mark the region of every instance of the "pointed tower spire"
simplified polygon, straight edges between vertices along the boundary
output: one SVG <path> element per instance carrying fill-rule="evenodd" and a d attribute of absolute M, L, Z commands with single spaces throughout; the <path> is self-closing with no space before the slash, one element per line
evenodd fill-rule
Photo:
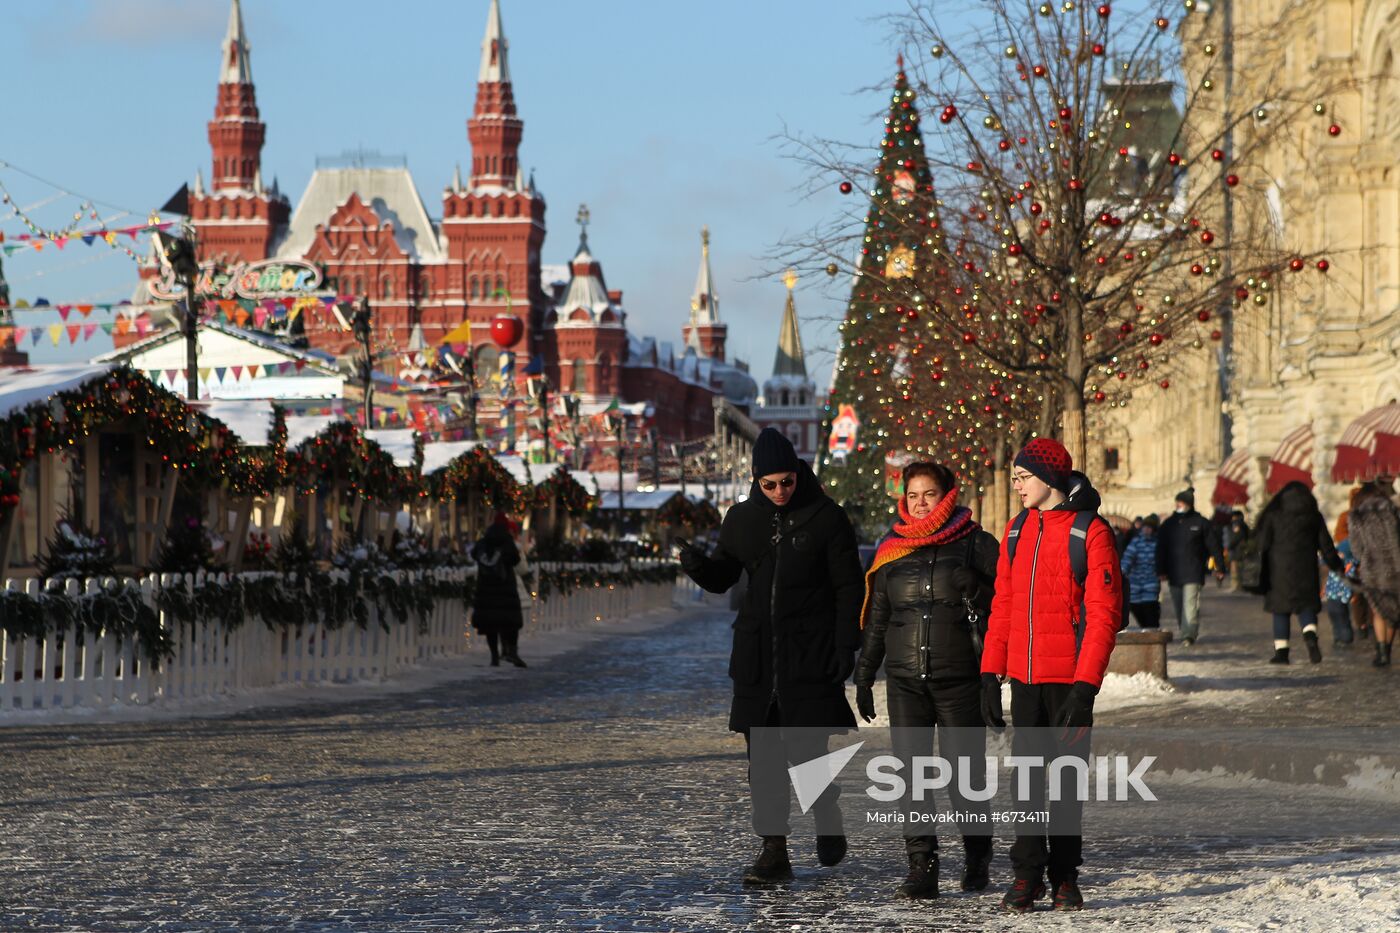
<path fill-rule="evenodd" d="M 192 194 L 197 197 L 203 197 L 205 193 L 204 185 L 202 175 L 202 170 L 197 169 Z"/>
<path fill-rule="evenodd" d="M 789 269 L 784 278 L 788 291 L 780 329 L 778 346 L 773 369 L 773 377 L 796 377 L 804 380 L 808 379 L 794 299 L 794 289 L 797 279 L 795 272 Z"/>
<path fill-rule="evenodd" d="M 471 187 L 492 186 L 506 188 L 516 178 L 518 170 L 518 152 L 523 133 L 523 122 L 517 114 L 507 59 L 508 44 L 502 29 L 499 0 L 492 0 L 483 41 L 474 112 L 468 123 L 468 136 L 472 150 Z"/>
<path fill-rule="evenodd" d="M 451 184 L 451 190 L 455 193 L 460 193 L 462 190 L 462 183 L 460 169 L 460 164 L 454 165 L 454 172 Z"/>
<path fill-rule="evenodd" d="M 508 64 L 508 52 L 509 44 L 503 34 L 499 0 L 493 0 L 489 11 L 485 35 L 482 44 L 482 52 L 478 78 L 478 83 L 507 83 L 511 81 Z"/>
<path fill-rule="evenodd" d="M 692 299 L 691 325 L 719 324 L 718 307 L 718 300 L 713 287 L 710 259 L 709 243 L 710 235 L 706 225 L 701 231 L 702 245 L 702 258 Z"/>
<path fill-rule="evenodd" d="M 243 26 L 239 0 L 232 0 L 229 21 L 225 38 L 222 45 L 222 58 L 220 76 L 220 84 L 253 84 L 249 53 L 249 46 Z"/>

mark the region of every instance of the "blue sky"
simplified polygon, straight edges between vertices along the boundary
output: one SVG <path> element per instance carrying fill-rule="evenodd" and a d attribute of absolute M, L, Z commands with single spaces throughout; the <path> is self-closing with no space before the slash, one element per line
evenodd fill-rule
<path fill-rule="evenodd" d="M 699 258 L 699 228 L 708 223 L 722 319 L 729 323 L 731 355 L 749 359 L 760 381 L 771 369 L 785 289 L 763 259 L 780 240 L 849 207 L 831 187 L 806 197 L 807 169 L 785 157 L 774 136 L 786 130 L 869 145 L 873 164 L 885 91 L 893 78 L 895 53 L 883 15 L 906 8 L 903 0 L 707 0 L 703 2 L 502 0 L 516 99 L 526 124 L 522 156 L 548 201 L 545 262 L 565 262 L 578 242 L 573 218 L 580 201 L 591 207 L 590 243 L 612 288 L 622 288 L 632 332 L 679 341 Z M 210 160 L 205 128 L 214 106 L 219 47 L 228 17 L 228 0 L 48 0 L 39 4 L 7 4 L 0 53 L 10 77 L 0 104 L 0 159 L 93 199 L 113 225 L 135 224 Z M 262 171 L 297 200 L 317 158 L 359 147 L 405 157 L 433 216 L 455 164 L 470 162 L 464 124 L 471 110 L 488 0 L 413 0 L 391 4 L 367 0 L 243 0 L 258 101 L 267 132 Z M 13 297 L 68 303 L 117 301 L 129 295 L 135 267 L 125 255 L 98 247 L 70 245 L 64 250 L 23 251 L 5 261 Z M 799 283 L 798 306 L 811 367 L 827 379 L 842 301 L 830 282 Z M 48 199 L 55 189 L 0 166 L 0 178 L 23 207 Z M 64 196 L 33 211 L 40 224 L 62 226 L 80 202 Z M 101 333 L 86 345 L 56 349 L 45 338 L 42 358 L 101 352 Z M 23 233 L 19 220 L 2 219 L 0 232 Z"/>

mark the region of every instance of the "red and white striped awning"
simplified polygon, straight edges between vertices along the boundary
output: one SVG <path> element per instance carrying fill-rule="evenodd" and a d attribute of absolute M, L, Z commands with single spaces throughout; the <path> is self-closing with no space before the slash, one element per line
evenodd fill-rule
<path fill-rule="evenodd" d="M 1336 455 L 1331 474 L 1334 482 L 1368 481 L 1383 473 L 1393 474 L 1400 471 L 1400 403 L 1391 403 L 1370 411 L 1355 419 L 1343 433 L 1336 449 Z"/>
<path fill-rule="evenodd" d="M 1266 482 L 1266 489 L 1271 494 L 1276 493 L 1291 481 L 1303 482 L 1310 490 L 1315 484 L 1312 476 L 1313 464 L 1314 434 L 1310 423 L 1293 430 L 1283 438 L 1271 458 L 1269 473 Z"/>
<path fill-rule="evenodd" d="M 1248 450 L 1241 449 L 1233 452 L 1221 465 L 1218 471 L 1216 484 L 1211 503 L 1216 506 L 1231 507 L 1243 505 L 1248 501 L 1248 481 L 1249 459 Z"/>

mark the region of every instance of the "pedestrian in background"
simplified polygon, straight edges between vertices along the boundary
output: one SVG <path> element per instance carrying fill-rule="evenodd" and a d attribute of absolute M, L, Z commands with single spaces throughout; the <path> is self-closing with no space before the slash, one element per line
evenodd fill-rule
<path fill-rule="evenodd" d="M 1379 667 L 1390 666 L 1392 644 L 1397 626 L 1400 622 L 1400 510 L 1382 487 L 1368 486 L 1357 497 L 1349 518 L 1351 548 L 1358 561 L 1358 574 L 1372 612 L 1372 624 L 1376 643 L 1373 665 Z"/>
<path fill-rule="evenodd" d="M 1334 639 L 1332 645 L 1334 649 L 1349 650 L 1354 641 L 1350 604 L 1354 594 L 1351 584 L 1356 574 L 1356 562 L 1349 540 L 1349 526 L 1350 508 L 1340 514 L 1335 524 L 1333 534 L 1335 546 L 1344 563 L 1344 573 L 1329 569 L 1323 585 L 1324 606 L 1332 625 Z M 1350 502 L 1354 506 L 1360 487 L 1352 491 Z"/>
<path fill-rule="evenodd" d="M 754 830 L 763 840 L 759 855 L 744 876 L 744 883 L 764 885 L 793 879 L 787 844 L 791 787 L 786 768 L 826 754 L 829 736 L 857 726 L 843 687 L 855 664 L 864 587 L 855 533 L 845 511 L 827 496 L 806 462 L 799 459 L 789 439 L 773 428 L 764 428 L 756 438 L 752 453 L 753 484 L 748 498 L 729 509 L 721 525 L 719 545 L 712 556 L 692 545 L 680 549 L 681 568 L 700 586 L 710 593 L 726 593 L 747 570 L 748 582 L 734 625 L 729 670 L 734 689 L 728 728 L 745 736 L 749 758 Z M 817 826 L 816 854 L 821 865 L 833 866 L 843 859 L 848 848 L 837 798 L 841 789 L 833 781 L 812 806 Z M 750 733 L 753 728 L 766 728 L 758 742 Z"/>
<path fill-rule="evenodd" d="M 1321 608 L 1318 555 L 1330 569 L 1343 573 L 1345 568 L 1311 491 L 1301 481 L 1293 481 L 1284 486 L 1263 510 L 1257 530 L 1259 551 L 1267 569 L 1268 590 L 1265 594 L 1265 607 L 1273 616 L 1274 653 L 1268 661 L 1275 664 L 1290 664 L 1289 641 L 1292 615 L 1297 616 L 1311 663 L 1319 663 L 1322 658 L 1317 636 L 1318 614 Z"/>
<path fill-rule="evenodd" d="M 1239 591 L 1238 557 L 1239 549 L 1251 534 L 1243 512 L 1239 510 L 1232 510 L 1229 520 L 1222 533 L 1222 550 L 1231 583 L 1229 589 L 1233 591 Z"/>
<path fill-rule="evenodd" d="M 1208 520 L 1194 509 L 1194 489 L 1188 489 L 1175 496 L 1174 513 L 1163 522 L 1160 528 L 1157 545 L 1158 575 L 1168 585 L 1176 614 L 1182 645 L 1190 648 L 1199 637 L 1201 591 L 1205 581 L 1209 561 L 1214 557 L 1218 567 L 1224 566 L 1217 539 Z"/>
<path fill-rule="evenodd" d="M 1129 604 L 1132 617 L 1141 629 L 1159 629 L 1161 612 L 1160 597 L 1161 582 L 1157 572 L 1157 562 L 1159 517 L 1154 514 L 1144 518 L 1140 529 L 1121 553 L 1120 562 L 1124 583 L 1129 589 Z"/>
<path fill-rule="evenodd" d="M 513 537 L 517 526 L 502 512 L 498 512 L 481 539 L 472 547 L 471 556 L 478 566 L 471 624 L 486 637 L 491 655 L 491 666 L 498 666 L 502 658 L 520 668 L 527 667 L 518 652 L 518 636 L 524 624 L 516 573 L 522 557 Z"/>
<path fill-rule="evenodd" d="M 999 543 L 973 520 L 969 509 L 958 504 L 957 477 L 946 466 L 921 460 L 903 470 L 903 495 L 898 504 L 899 519 L 880 544 L 867 577 L 862 649 L 855 671 L 858 712 L 867 723 L 876 717 L 872 687 L 883 663 L 886 672 L 887 704 L 894 753 L 912 775 L 913 757 L 933 754 L 937 726 L 940 755 L 947 760 L 971 762 L 970 781 L 952 780 L 948 786 L 952 813 L 982 816 L 959 824 L 965 856 L 961 889 L 982 891 L 988 885 L 992 848 L 990 803 L 968 799 L 960 789 L 985 787 L 985 729 L 980 710 L 980 648 L 994 589 Z M 925 796 L 922 809 L 911 797 L 910 781 L 900 802 L 909 872 L 897 895 L 913 899 L 938 897 L 939 861 L 935 822 L 910 819 L 930 814 L 931 794 Z M 982 620 L 975 630 L 973 615 Z"/>

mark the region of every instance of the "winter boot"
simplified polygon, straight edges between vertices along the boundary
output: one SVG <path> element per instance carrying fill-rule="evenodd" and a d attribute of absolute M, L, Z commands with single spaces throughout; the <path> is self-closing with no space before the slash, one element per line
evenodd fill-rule
<path fill-rule="evenodd" d="M 1289 655 L 1291 650 L 1286 647 L 1281 648 L 1276 648 L 1272 657 L 1268 659 L 1268 663 L 1275 664 L 1286 665 L 1290 663 Z"/>
<path fill-rule="evenodd" d="M 1373 666 L 1378 667 L 1386 667 L 1390 665 L 1391 661 L 1392 648 L 1391 644 L 1377 642 L 1375 657 L 1372 662 Z"/>
<path fill-rule="evenodd" d="M 817 835 L 816 840 L 816 847 L 819 863 L 824 866 L 829 867 L 837 865 L 846 855 L 848 848 L 846 836 L 842 835 Z"/>
<path fill-rule="evenodd" d="M 793 874 L 784 836 L 763 836 L 762 848 L 754 863 L 745 873 L 743 883 L 747 885 L 760 885 L 791 881 Z"/>
<path fill-rule="evenodd" d="M 1044 896 L 1046 892 L 1046 886 L 1040 878 L 1017 878 L 1002 899 L 1002 907 L 1007 910 L 1018 913 L 1024 913 L 1032 910 L 1035 900 Z"/>
<path fill-rule="evenodd" d="M 1315 664 L 1320 663 L 1322 659 L 1322 655 L 1318 641 L 1318 637 L 1315 631 L 1305 631 L 1303 635 L 1310 662 Z"/>
<path fill-rule="evenodd" d="M 934 853 L 912 853 L 908 856 L 909 864 L 909 873 L 904 883 L 899 886 L 896 892 L 897 897 L 911 899 L 930 899 L 938 897 L 938 854 Z"/>
<path fill-rule="evenodd" d="M 520 657 L 518 651 L 518 632 L 511 636 L 503 639 L 502 652 L 503 659 L 520 668 L 527 668 L 526 664 Z"/>
<path fill-rule="evenodd" d="M 1057 911 L 1077 911 L 1083 908 L 1084 901 L 1076 880 L 1066 880 L 1055 885 L 1053 901 L 1053 909 Z"/>
<path fill-rule="evenodd" d="M 989 883 L 989 871 L 992 858 L 991 838 L 974 837 L 977 841 L 965 840 L 965 866 L 960 886 L 962 891 L 984 891 Z"/>

